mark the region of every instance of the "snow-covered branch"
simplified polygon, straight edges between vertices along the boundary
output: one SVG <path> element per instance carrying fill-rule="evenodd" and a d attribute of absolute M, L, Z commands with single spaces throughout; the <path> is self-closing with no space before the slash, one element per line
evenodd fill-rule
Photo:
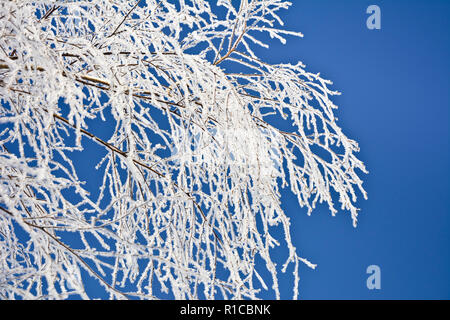
<path fill-rule="evenodd" d="M 299 205 L 311 212 L 318 202 L 326 202 L 334 215 L 337 211 L 334 201 L 350 213 L 355 227 L 357 222 L 356 189 L 366 197 L 358 171 L 366 172 L 364 165 L 354 154 L 359 151 L 357 143 L 346 136 L 337 124 L 331 97 L 339 93 L 330 89 L 331 82 L 306 71 L 301 63 L 271 65 L 260 60 L 252 49 L 256 46 L 268 47 L 265 34 L 284 43 L 286 36 L 302 36 L 298 33 L 283 30 L 279 10 L 288 8 L 291 3 L 280 0 L 242 0 L 237 8 L 231 0 L 133 1 L 92 0 L 80 1 L 25 0 L 0 2 L 0 297 L 6 299 L 66 298 L 71 295 L 88 298 L 82 275 L 94 278 L 112 298 L 135 298 L 154 299 L 167 291 L 176 299 L 257 298 L 261 290 L 272 290 L 279 299 L 278 273 L 293 265 L 293 297 L 298 298 L 299 263 L 315 266 L 299 255 L 291 239 L 289 218 L 280 206 L 280 188 L 289 188 L 298 198 Z M 273 260 L 273 248 L 286 245 L 289 253 L 281 270 Z M 85 166 L 96 167 L 101 177 L 86 181 L 80 172 Z M 87 146 L 91 141 L 103 154 L 98 164 Z M 274 120 L 274 116 L 289 124 L 281 129 Z M 284 237 L 273 231 L 282 226 Z M 77 153 L 83 154 L 83 160 L 72 157 Z"/>

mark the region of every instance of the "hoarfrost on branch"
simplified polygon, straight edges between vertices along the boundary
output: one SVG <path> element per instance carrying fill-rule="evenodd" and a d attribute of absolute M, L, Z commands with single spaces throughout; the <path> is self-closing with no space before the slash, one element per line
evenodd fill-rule
<path fill-rule="evenodd" d="M 319 201 L 327 203 L 333 215 L 338 211 L 333 199 L 357 221 L 356 190 L 366 195 L 356 171 L 366 172 L 364 164 L 353 155 L 358 151 L 358 144 L 344 135 L 333 113 L 331 82 L 306 71 L 302 64 L 268 64 L 258 58 L 254 50 L 273 38 L 285 43 L 285 36 L 302 36 L 298 33 L 284 30 L 279 11 L 290 6 L 289 2 L 278 0 L 159 1 L 153 0 L 119 1 L 103 0 L 81 1 L 22 0 L 0 2 L 0 297 L 4 299 L 66 298 L 72 296 L 90 298 L 84 286 L 84 276 L 96 279 L 112 299 L 134 298 L 155 299 L 167 293 L 177 299 L 257 299 L 262 290 L 270 290 L 279 299 L 278 272 L 293 271 L 293 299 L 298 297 L 299 263 L 316 266 L 299 255 L 291 239 L 289 219 L 280 206 L 280 188 L 289 188 L 309 214 Z M 273 258 L 274 248 L 284 246 L 289 250 L 285 263 L 278 267 Z M 91 181 L 80 173 L 85 166 L 95 167 L 101 178 Z M 99 152 L 89 152 L 86 146 L 90 142 L 102 155 L 97 164 L 89 163 Z"/>

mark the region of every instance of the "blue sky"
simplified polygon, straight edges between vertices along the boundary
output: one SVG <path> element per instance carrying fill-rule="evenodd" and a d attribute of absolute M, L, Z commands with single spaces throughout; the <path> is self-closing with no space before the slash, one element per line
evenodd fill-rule
<path fill-rule="evenodd" d="M 340 107 L 337 113 L 345 133 L 359 142 L 361 149 L 360 157 L 368 167 L 370 174 L 363 177 L 370 199 L 359 201 L 360 212 L 358 228 L 353 228 L 349 214 L 340 211 L 335 218 L 331 216 L 326 206 L 318 207 L 310 217 L 299 207 L 295 196 L 288 191 L 283 193 L 282 206 L 291 218 L 293 241 L 302 256 L 319 265 L 315 270 L 301 266 L 300 299 L 450 299 L 450 271 L 449 162 L 449 29 L 450 1 L 353 1 L 303 0 L 294 2 L 293 6 L 282 14 L 287 29 L 304 32 L 304 39 L 290 38 L 285 46 L 272 40 L 270 49 L 255 50 L 266 62 L 281 63 L 302 61 L 309 72 L 320 72 L 323 77 L 334 82 L 333 88 L 343 93 L 334 100 Z M 366 25 L 366 7 L 375 3 L 381 8 L 381 30 L 367 30 Z M 366 267 L 377 264 L 381 270 L 381 290 L 368 290 L 366 286 Z M 292 295 L 292 277 L 280 275 L 281 299 L 290 299 Z M 98 289 L 97 281 L 93 280 L 85 282 L 89 292 L 98 297 L 106 298 Z M 286 251 L 277 249 L 282 264 Z M 273 299 L 273 292 L 261 297 Z M 105 135 L 112 128 L 104 127 Z M 87 181 L 95 186 L 97 181 Z"/>
<path fill-rule="evenodd" d="M 366 164 L 370 174 L 363 177 L 370 199 L 359 201 L 360 213 L 358 227 L 354 229 L 348 214 L 340 212 L 336 217 L 331 217 L 326 207 L 321 207 L 308 217 L 304 210 L 298 208 L 294 197 L 287 192 L 283 196 L 283 206 L 291 217 L 294 240 L 302 255 L 318 265 L 315 271 L 304 267 L 301 271 L 300 296 L 304 299 L 450 299 L 450 282 L 449 119 L 450 95 L 449 91 L 450 37 L 450 1 L 353 1 L 297 0 L 285 16 L 286 27 L 304 33 L 304 39 L 292 39 L 285 45 L 272 45 L 270 50 L 260 50 L 259 54 L 271 62 L 292 62 L 299 60 L 306 64 L 307 71 L 320 72 L 323 77 L 334 82 L 334 88 L 343 93 L 334 100 L 340 107 L 337 113 L 344 131 L 359 142 L 361 149 L 359 156 Z M 381 30 L 366 29 L 366 8 L 373 3 L 381 8 Z M 366 286 L 366 268 L 373 264 L 381 267 L 381 290 L 368 290 Z"/>
<path fill-rule="evenodd" d="M 294 63 L 301 60 L 309 72 L 320 72 L 323 78 L 333 80 L 333 89 L 343 92 L 333 100 L 340 107 L 337 112 L 339 123 L 347 135 L 359 142 L 361 149 L 359 156 L 366 164 L 370 174 L 362 176 L 370 199 L 358 201 L 360 211 L 358 227 L 354 228 L 349 214 L 341 211 L 333 218 L 326 205 L 320 206 L 309 216 L 298 205 L 296 197 L 288 191 L 282 193 L 282 207 L 291 219 L 293 241 L 302 256 L 319 266 L 314 270 L 301 266 L 300 299 L 450 299 L 450 185 L 449 162 L 450 52 L 450 1 L 428 0 L 363 1 L 359 0 L 293 0 L 293 7 L 281 13 L 287 29 L 304 33 L 304 38 L 289 38 L 285 45 L 272 40 L 270 49 L 259 48 L 254 51 L 264 60 L 272 63 Z M 381 30 L 369 30 L 366 26 L 366 8 L 374 3 L 381 8 Z M 381 290 L 369 290 L 366 286 L 366 267 L 377 264 L 381 270 Z M 103 175 L 88 166 L 80 168 L 80 177 L 87 177 L 87 188 L 95 188 Z M 92 158 L 103 156 L 106 151 L 96 154 L 97 144 L 86 141 L 84 153 L 73 153 L 74 161 L 82 161 L 88 152 Z M 292 298 L 292 277 L 280 275 L 281 299 Z M 97 280 L 86 281 L 87 290 L 96 297 L 108 298 L 99 290 Z M 95 129 L 100 136 L 108 136 L 113 128 L 102 126 Z M 286 250 L 277 250 L 280 262 L 284 261 Z M 261 297 L 273 298 L 273 293 Z"/>

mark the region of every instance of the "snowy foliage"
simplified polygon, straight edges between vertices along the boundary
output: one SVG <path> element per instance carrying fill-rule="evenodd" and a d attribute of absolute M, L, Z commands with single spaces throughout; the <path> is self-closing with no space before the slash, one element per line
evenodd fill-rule
<path fill-rule="evenodd" d="M 339 93 L 329 89 L 331 82 L 306 71 L 302 64 L 268 64 L 256 57 L 255 48 L 266 47 L 271 38 L 285 43 L 285 36 L 302 36 L 298 33 L 283 30 L 279 12 L 291 4 L 282 0 L 183 0 L 179 1 L 137 0 L 130 1 L 96 0 L 85 1 L 3 0 L 0 5 L 0 297 L 4 299 L 64 299 L 71 296 L 90 299 L 85 287 L 86 277 L 97 280 L 112 299 L 135 298 L 150 299 L 164 297 L 164 292 L 176 299 L 197 299 L 257 298 L 262 290 L 269 290 L 279 299 L 279 272 L 293 272 L 293 299 L 298 297 L 299 263 L 315 266 L 299 255 L 291 240 L 289 218 L 280 207 L 280 188 L 289 188 L 309 214 L 319 202 L 326 202 L 333 215 L 337 212 L 335 200 L 341 209 L 349 211 L 354 225 L 357 220 L 356 191 L 367 197 L 357 171 L 366 172 L 363 163 L 355 157 L 358 144 L 345 136 L 336 121 L 331 96 Z M 85 147 L 91 140 L 103 153 L 103 158 L 94 166 L 101 178 L 81 177 L 81 172 L 95 155 Z M 273 260 L 274 249 L 279 246 L 287 248 L 286 262 L 279 267 Z"/>

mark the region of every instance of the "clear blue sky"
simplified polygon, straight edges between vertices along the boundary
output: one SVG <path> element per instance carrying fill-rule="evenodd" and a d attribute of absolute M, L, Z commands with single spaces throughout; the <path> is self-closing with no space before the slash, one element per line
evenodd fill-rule
<path fill-rule="evenodd" d="M 335 100 L 340 107 L 338 114 L 341 125 L 349 136 L 359 141 L 361 149 L 360 157 L 368 167 L 370 174 L 364 177 L 370 200 L 358 202 L 361 209 L 358 227 L 354 229 L 348 214 L 341 213 L 333 218 L 324 206 L 309 216 L 298 207 L 293 196 L 286 193 L 283 197 L 283 208 L 290 213 L 295 242 L 301 254 L 319 265 L 315 271 L 302 267 L 300 290 L 302 299 L 450 299 L 450 244 L 449 131 L 450 85 L 449 81 L 450 61 L 450 1 L 427 0 L 411 1 L 356 1 L 297 0 L 285 15 L 286 27 L 304 33 L 304 39 L 288 41 L 287 45 L 273 45 L 270 50 L 261 50 L 260 54 L 271 62 L 302 60 L 310 72 L 321 72 L 322 77 L 333 80 L 334 88 L 344 93 Z M 367 290 L 366 285 L 366 268 L 373 263 L 381 267 L 381 290 Z M 365 9 L 373 3 L 381 8 L 381 30 L 367 30 Z"/>
<path fill-rule="evenodd" d="M 282 14 L 287 29 L 304 32 L 304 39 L 289 38 L 286 46 L 273 41 L 270 49 L 255 50 L 267 62 L 282 63 L 302 61 L 309 72 L 320 72 L 323 77 L 334 82 L 333 88 L 343 93 L 334 100 L 339 106 L 338 116 L 345 133 L 360 143 L 361 157 L 371 174 L 363 176 L 370 199 L 359 202 L 360 212 L 358 227 L 353 229 L 349 213 L 339 212 L 335 218 L 331 216 L 326 206 L 318 207 L 310 217 L 298 206 L 296 197 L 288 192 L 283 193 L 282 206 L 291 218 L 293 241 L 302 256 L 317 264 L 316 270 L 301 266 L 300 299 L 450 299 L 450 176 L 449 172 L 450 44 L 450 0 L 393 0 L 389 1 L 335 0 L 293 0 L 293 7 Z M 381 30 L 367 30 L 366 25 L 366 7 L 376 3 L 381 9 Z M 381 290 L 368 290 L 366 286 L 366 267 L 374 264 L 381 268 Z M 281 276 L 280 286 L 283 300 L 292 297 L 292 277 Z M 89 177 L 87 187 L 98 186 L 94 177 L 102 178 L 99 172 L 82 168 L 80 177 Z M 99 297 L 106 298 L 98 289 L 98 282 L 93 280 L 86 283 L 89 292 Z M 106 135 L 113 128 L 102 127 L 96 129 Z M 86 152 L 93 152 L 95 143 L 87 143 Z M 81 153 L 73 153 L 81 162 L 86 156 Z M 278 249 L 280 255 L 287 253 Z"/>
<path fill-rule="evenodd" d="M 320 72 L 323 77 L 334 82 L 334 88 L 344 93 L 334 100 L 341 107 L 337 112 L 343 131 L 359 142 L 361 147 L 360 157 L 366 164 L 371 174 L 364 177 L 369 200 L 359 202 L 360 212 L 358 228 L 353 228 L 349 214 L 341 212 L 332 218 L 326 206 L 320 207 L 310 216 L 298 206 L 296 198 L 288 192 L 283 193 L 282 206 L 291 218 L 294 243 L 302 256 L 319 265 L 315 270 L 301 266 L 300 299 L 450 299 L 450 244 L 449 127 L 450 1 L 426 0 L 415 1 L 299 0 L 284 15 L 286 28 L 304 33 L 304 39 L 290 38 L 285 46 L 273 41 L 270 49 L 261 49 L 256 52 L 267 61 L 272 63 L 302 61 L 310 72 Z M 373 3 L 381 8 L 381 30 L 367 30 L 366 25 L 366 8 Z M 366 268 L 373 263 L 381 268 L 381 290 L 368 290 L 366 286 Z M 292 298 L 292 277 L 282 275 L 280 283 L 282 299 Z M 96 292 L 97 281 L 87 282 L 88 291 Z M 281 257 L 286 251 L 278 250 Z"/>

